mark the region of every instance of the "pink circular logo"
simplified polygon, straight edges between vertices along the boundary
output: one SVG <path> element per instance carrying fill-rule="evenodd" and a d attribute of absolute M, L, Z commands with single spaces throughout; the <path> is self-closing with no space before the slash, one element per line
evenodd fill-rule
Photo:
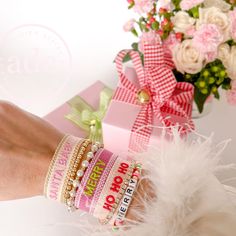
<path fill-rule="evenodd" d="M 28 25 L 22 25 L 11 30 L 5 34 L 0 44 L 0 90 L 15 101 L 27 105 L 27 102 L 34 101 L 34 104 L 43 100 L 41 99 L 50 99 L 55 96 L 57 96 L 64 87 L 70 78 L 72 63 L 71 54 L 67 45 L 61 36 L 53 30 L 45 26 L 32 24 Z"/>

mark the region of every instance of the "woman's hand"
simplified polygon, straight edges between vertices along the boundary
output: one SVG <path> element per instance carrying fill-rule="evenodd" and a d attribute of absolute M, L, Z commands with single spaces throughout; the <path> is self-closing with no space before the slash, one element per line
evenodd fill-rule
<path fill-rule="evenodd" d="M 0 101 L 0 200 L 9 200 L 35 196 L 43 194 L 43 189 L 45 177 L 52 157 L 57 146 L 64 135 L 58 131 L 43 120 L 27 112 L 23 111 L 14 105 L 6 102 Z"/>
<path fill-rule="evenodd" d="M 147 203 L 152 203 L 157 200 L 156 191 L 155 191 L 153 183 L 148 179 L 144 177 L 139 182 L 137 190 L 134 194 L 131 204 L 128 210 L 126 218 L 128 219 L 128 224 L 135 224 L 139 222 L 142 222 L 147 219 L 144 219 L 146 210 L 145 207 L 146 205 L 147 207 Z M 144 170 L 143 173 L 145 177 L 146 172 Z"/>

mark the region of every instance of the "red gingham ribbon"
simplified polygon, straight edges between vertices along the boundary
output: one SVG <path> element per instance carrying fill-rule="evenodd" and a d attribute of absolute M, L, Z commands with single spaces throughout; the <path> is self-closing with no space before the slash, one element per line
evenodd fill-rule
<path fill-rule="evenodd" d="M 146 44 L 144 46 L 144 67 L 142 66 L 142 62 L 138 52 L 131 50 L 124 50 L 119 53 L 115 61 L 119 75 L 121 86 L 116 89 L 113 99 L 136 105 L 142 106 L 141 107 L 140 111 L 135 121 L 131 131 L 131 139 L 130 148 L 134 144 L 132 140 L 132 134 L 135 134 L 137 144 L 143 146 L 148 143 L 153 128 L 149 125 L 152 125 L 155 117 L 167 127 L 176 126 L 176 122 L 167 119 L 165 114 L 178 116 L 186 119 L 186 124 L 179 124 L 179 129 L 183 132 L 194 129 L 194 125 L 191 118 L 192 106 L 192 101 L 194 92 L 194 88 L 190 83 L 182 82 L 177 82 L 172 70 L 174 67 L 171 57 L 165 52 L 161 44 L 152 45 Z M 123 59 L 128 53 L 132 60 L 138 78 L 139 86 L 138 86 L 130 81 L 123 72 Z M 151 98 L 149 103 L 145 104 L 141 104 L 138 100 L 137 96 L 138 92 L 143 89 L 148 90 Z"/>

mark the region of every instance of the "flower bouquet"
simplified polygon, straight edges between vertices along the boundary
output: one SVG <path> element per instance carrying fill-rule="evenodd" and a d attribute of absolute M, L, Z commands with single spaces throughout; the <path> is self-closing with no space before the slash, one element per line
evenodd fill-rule
<path fill-rule="evenodd" d="M 143 48 L 144 42 L 155 43 L 161 41 L 163 45 L 171 54 L 175 67 L 173 71 L 178 82 L 188 82 L 194 85 L 195 90 L 194 95 L 194 99 L 200 113 L 203 111 L 205 102 L 207 101 L 208 97 L 212 95 L 219 100 L 220 96 L 219 89 L 221 88 L 228 91 L 228 99 L 231 104 L 236 101 L 233 97 L 235 96 L 236 66 L 236 0 L 154 0 L 128 0 L 129 8 L 139 14 L 139 19 L 130 19 L 124 26 L 125 32 L 131 32 L 140 40 L 132 44 L 132 48 L 140 53 L 140 56 L 143 60 Z M 128 53 L 123 62 L 131 60 Z"/>

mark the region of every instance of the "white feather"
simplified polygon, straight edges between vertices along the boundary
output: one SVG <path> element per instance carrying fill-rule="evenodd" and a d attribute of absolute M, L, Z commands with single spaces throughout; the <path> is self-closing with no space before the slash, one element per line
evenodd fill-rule
<path fill-rule="evenodd" d="M 153 182 L 157 199 L 150 204 L 146 202 L 144 197 L 145 213 L 139 212 L 135 209 L 132 210 L 143 220 L 143 223 L 133 226 L 128 230 L 120 229 L 117 233 L 112 232 L 109 226 L 103 227 L 98 224 L 96 220 L 86 214 L 80 217 L 75 224 L 80 232 L 83 231 L 84 235 L 99 235 L 103 236 L 107 235 L 138 236 L 232 236 L 236 235 L 236 191 L 233 187 L 224 185 L 215 177 L 218 171 L 226 171 L 233 166 L 225 166 L 220 164 L 222 152 L 227 144 L 227 141 L 217 145 L 212 144 L 212 137 L 208 138 L 201 137 L 188 141 L 181 139 L 177 133 L 175 133 L 172 141 L 168 142 L 164 139 L 155 147 L 151 146 L 147 152 L 134 155 L 135 159 L 140 161 L 148 172 L 143 178 L 147 178 Z"/>

